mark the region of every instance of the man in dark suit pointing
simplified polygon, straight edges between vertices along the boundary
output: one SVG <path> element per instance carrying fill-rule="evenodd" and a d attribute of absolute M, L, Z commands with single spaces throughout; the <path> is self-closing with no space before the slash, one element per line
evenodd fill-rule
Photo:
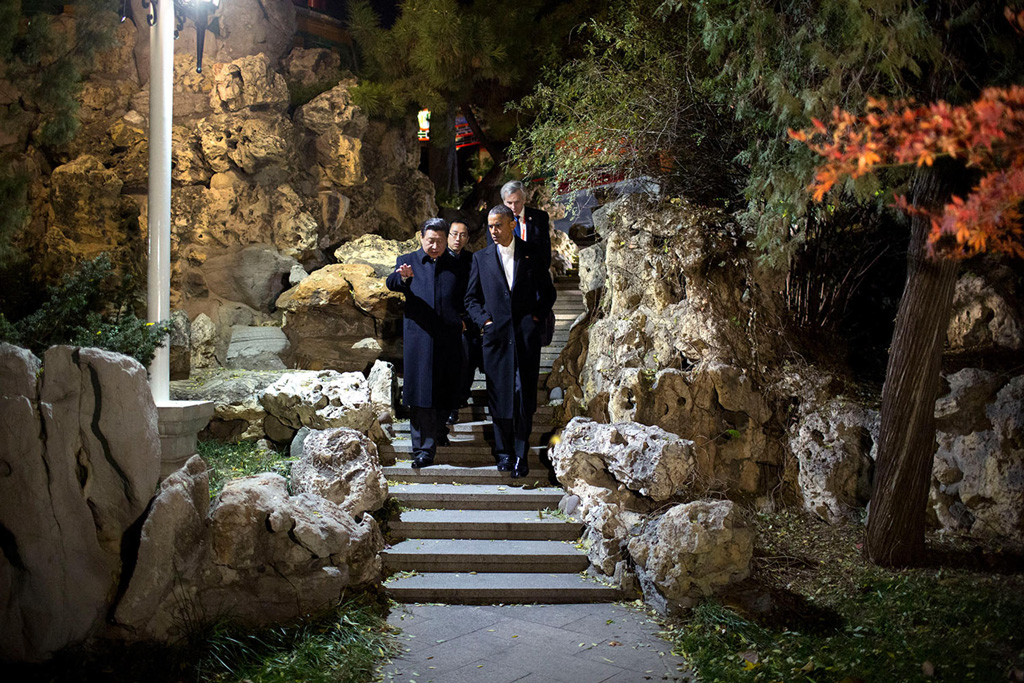
<path fill-rule="evenodd" d="M 481 329 L 484 370 L 487 377 L 489 407 L 495 430 L 497 470 L 511 471 L 514 478 L 528 475 L 529 440 L 536 403 L 543 326 L 557 296 L 548 272 L 547 261 L 535 246 L 514 236 L 515 221 L 512 210 L 501 204 L 492 208 L 488 215 L 488 232 L 494 243 L 474 254 L 466 294 L 466 312 Z"/>
<path fill-rule="evenodd" d="M 403 404 L 410 408 L 413 457 L 412 467 L 417 468 L 433 465 L 438 440 L 444 430 L 445 419 L 455 405 L 461 362 L 461 336 L 464 329 L 464 298 L 466 283 L 466 271 L 447 250 L 448 225 L 442 218 L 432 218 L 424 222 L 420 231 L 421 249 L 397 258 L 395 271 L 386 278 L 386 286 L 391 290 L 405 294 L 404 321 L 404 373 Z"/>

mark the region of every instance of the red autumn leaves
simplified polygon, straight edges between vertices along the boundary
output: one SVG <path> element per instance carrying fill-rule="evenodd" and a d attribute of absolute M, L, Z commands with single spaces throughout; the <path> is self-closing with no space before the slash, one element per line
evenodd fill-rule
<path fill-rule="evenodd" d="M 869 98 L 867 114 L 859 117 L 837 108 L 832 115 L 831 127 L 814 118 L 813 128 L 788 132 L 793 139 L 803 142 L 824 158 L 809 189 L 817 202 L 843 177 L 860 177 L 886 166 L 901 165 L 931 166 L 940 155 L 961 159 L 984 174 L 966 197 L 953 196 L 946 205 L 938 209 L 911 205 L 903 195 L 896 198 L 896 206 L 907 212 L 927 216 L 933 225 L 928 239 L 929 249 L 949 257 L 962 258 L 985 252 L 1002 252 L 1024 257 L 1024 229 L 1021 224 L 1021 205 L 1024 198 L 1024 87 L 1016 86 L 986 89 L 978 100 L 965 106 L 953 106 L 941 101 L 924 106 Z"/>

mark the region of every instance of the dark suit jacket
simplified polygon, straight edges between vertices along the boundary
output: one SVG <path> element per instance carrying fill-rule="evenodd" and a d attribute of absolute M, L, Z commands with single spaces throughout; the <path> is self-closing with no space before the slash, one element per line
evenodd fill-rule
<path fill-rule="evenodd" d="M 400 275 L 394 271 L 386 278 L 386 285 L 390 290 L 405 293 L 403 337 L 404 369 L 403 403 L 407 406 L 449 409 L 454 406 L 461 367 L 461 336 L 463 323 L 465 290 L 468 274 L 447 250 L 432 264 L 424 251 L 420 250 L 398 257 L 395 268 L 406 262 L 413 268 L 413 277 L 405 284 Z"/>
<path fill-rule="evenodd" d="M 526 207 L 524 213 L 526 224 L 526 240 L 528 244 L 535 245 L 540 253 L 545 268 L 550 267 L 551 255 L 550 222 L 548 214 L 542 210 Z M 485 230 L 488 245 L 494 244 L 489 231 Z"/>
<path fill-rule="evenodd" d="M 509 419 L 513 418 L 515 380 L 518 373 L 526 410 L 532 414 L 535 410 L 543 326 L 556 298 L 556 292 L 540 252 L 535 246 L 515 238 L 513 287 L 509 290 L 498 252 L 494 244 L 475 253 L 466 292 L 466 311 L 482 331 L 483 358 L 492 418 Z M 490 319 L 491 324 L 483 326 Z"/>

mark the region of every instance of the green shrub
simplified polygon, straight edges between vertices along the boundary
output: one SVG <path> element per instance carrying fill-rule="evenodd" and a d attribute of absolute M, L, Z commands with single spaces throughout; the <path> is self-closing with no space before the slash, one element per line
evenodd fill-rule
<path fill-rule="evenodd" d="M 110 258 L 104 254 L 79 265 L 77 269 L 65 275 L 57 285 L 48 287 L 45 299 L 37 309 L 16 321 L 9 320 L 0 311 L 0 339 L 27 348 L 39 356 L 51 345 L 64 344 L 97 347 L 129 355 L 144 365 L 149 365 L 157 348 L 163 345 L 170 328 L 170 322 L 149 323 L 137 317 L 132 305 L 138 291 L 135 279 L 129 274 L 116 277 Z"/>

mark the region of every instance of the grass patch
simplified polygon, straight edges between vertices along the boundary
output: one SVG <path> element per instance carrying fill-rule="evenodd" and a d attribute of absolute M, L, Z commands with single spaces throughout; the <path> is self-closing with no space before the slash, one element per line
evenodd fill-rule
<path fill-rule="evenodd" d="M 702 681 L 793 681 L 854 683 L 858 681 L 977 681 L 1024 680 L 1024 578 L 1020 558 L 996 549 L 957 547 L 961 541 L 933 537 L 929 557 L 917 568 L 896 571 L 877 568 L 862 558 L 860 547 L 864 528 L 851 524 L 835 528 L 794 512 L 757 516 L 758 540 L 751 584 L 723 601 L 702 603 L 680 621 L 669 624 L 665 635 L 674 643 L 676 652 L 690 659 Z"/>
<path fill-rule="evenodd" d="M 220 492 L 227 481 L 265 472 L 273 472 L 288 478 L 294 458 L 288 457 L 276 451 L 259 448 L 255 442 L 228 443 L 219 441 L 210 440 L 197 442 L 197 450 L 208 466 L 210 494 L 211 499 Z"/>
<path fill-rule="evenodd" d="M 188 638 L 188 642 L 173 646 L 141 645 L 120 646 L 109 644 L 63 652 L 48 663 L 34 665 L 12 664 L 6 669 L 18 682 L 83 683 L 99 682 L 108 683 L 162 683 L 194 681 L 225 683 L 295 683 L 363 683 L 372 679 L 381 663 L 400 652 L 395 629 L 386 622 L 390 601 L 373 594 L 361 594 L 343 601 L 339 607 L 323 615 L 287 625 L 256 630 L 246 630 L 223 624 L 213 626 Z"/>

